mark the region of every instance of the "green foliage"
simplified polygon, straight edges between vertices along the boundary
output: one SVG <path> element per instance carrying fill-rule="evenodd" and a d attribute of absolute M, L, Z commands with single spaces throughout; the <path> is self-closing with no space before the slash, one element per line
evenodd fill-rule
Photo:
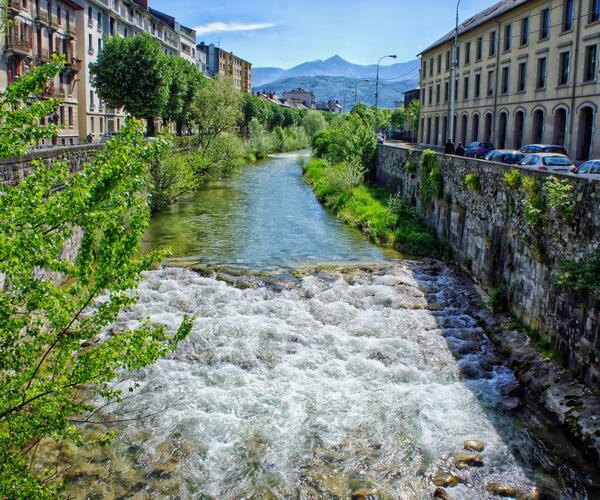
<path fill-rule="evenodd" d="M 90 72 L 92 79 L 92 83 L 95 87 L 100 98 L 112 108 L 123 108 L 134 117 L 150 120 L 162 114 L 168 101 L 171 81 L 170 65 L 167 56 L 163 53 L 160 42 L 147 33 L 125 38 L 116 36 L 107 41 L 99 54 L 96 62 L 90 64 Z"/>
<path fill-rule="evenodd" d="M 546 193 L 548 205 L 556 210 L 556 212 L 566 219 L 570 219 L 572 217 L 575 205 L 575 200 L 573 192 L 574 188 L 572 184 L 567 180 L 561 180 L 554 176 L 551 176 L 544 184 L 544 189 Z"/>
<path fill-rule="evenodd" d="M 420 100 L 416 99 L 411 101 L 406 111 L 405 119 L 409 129 L 415 132 L 418 128 L 419 121 L 420 115 Z"/>
<path fill-rule="evenodd" d="M 579 260 L 567 260 L 559 265 L 559 272 L 557 282 L 558 286 L 592 300 L 596 305 L 600 305 L 600 250 L 596 250 Z"/>
<path fill-rule="evenodd" d="M 138 370 L 170 352 L 191 330 L 191 320 L 187 317 L 174 333 L 144 321 L 131 330 L 108 333 L 106 329 L 116 321 L 121 310 L 136 302 L 135 289 L 142 272 L 161 261 L 164 251 L 139 256 L 139 243 L 149 220 L 148 200 L 145 194 L 148 183 L 147 165 L 156 159 L 164 145 L 162 140 L 145 143 L 140 123 L 132 119 L 93 161 L 79 172 L 71 173 L 67 164 L 38 162 L 34 171 L 16 186 L 2 186 L 0 194 L 0 274 L 4 276 L 0 296 L 0 462 L 0 498 L 25 498 L 56 497 L 61 482 L 45 480 L 60 477 L 61 469 L 46 470 L 38 465 L 36 446 L 42 439 L 57 442 L 80 439 L 74 423 L 91 415 L 94 410 L 90 402 L 94 397 L 113 402 L 119 401 L 123 394 L 113 380 L 121 370 Z M 38 123 L 38 108 L 25 99 L 17 110 L 3 109 L 0 122 L 10 121 L 12 112 L 17 112 L 26 130 Z M 35 69 L 21 77 L 19 88 L 36 90 L 40 73 Z M 77 232 L 82 239 L 77 257 L 71 260 L 63 251 Z M 15 138 L 20 148 L 36 138 L 34 134 Z M 3 154 L 11 154 L 12 149 L 2 148 Z M 49 128 L 39 133 L 52 133 Z M 45 76 L 55 76 L 50 70 Z"/>
<path fill-rule="evenodd" d="M 166 208 L 178 200 L 183 196 L 193 191 L 197 184 L 197 180 L 192 169 L 192 155 L 183 153 L 177 153 L 171 146 L 158 160 L 151 163 L 149 171 L 151 176 L 150 195 L 151 206 L 153 211 L 157 211 Z"/>
<path fill-rule="evenodd" d="M 465 176 L 464 182 L 467 187 L 472 191 L 478 193 L 480 192 L 481 188 L 481 179 L 479 175 L 473 174 L 470 173 Z"/>
<path fill-rule="evenodd" d="M 403 107 L 401 107 L 394 110 L 391 115 L 391 126 L 396 129 L 402 130 L 404 127 L 406 115 L 405 117 L 405 111 Z"/>
<path fill-rule="evenodd" d="M 516 191 L 520 189 L 523 184 L 523 178 L 519 170 L 514 168 L 504 174 L 504 181 L 506 185 L 510 191 Z"/>
<path fill-rule="evenodd" d="M 327 128 L 327 123 L 322 113 L 318 111 L 309 110 L 303 118 L 302 125 L 311 140 L 317 133 Z"/>
<path fill-rule="evenodd" d="M 436 153 L 430 149 L 423 152 L 421 168 L 420 169 L 420 197 L 422 205 L 425 207 L 431 206 L 434 199 L 443 197 L 444 188 L 443 187 L 443 178 L 441 172 L 439 160 Z"/>
<path fill-rule="evenodd" d="M 501 288 L 492 288 L 490 291 L 488 305 L 494 313 L 498 313 L 506 311 L 508 302 L 507 294 L 505 289 Z"/>
<path fill-rule="evenodd" d="M 392 124 L 392 110 L 385 108 L 378 110 L 377 117 L 377 130 L 383 130 L 391 128 Z"/>
<path fill-rule="evenodd" d="M 526 196 L 523 202 L 524 210 L 524 216 L 527 223 L 533 230 L 541 230 L 545 219 L 546 204 L 542 194 L 542 187 L 540 181 L 534 177 L 525 177 L 523 183 L 526 195 Z"/>
<path fill-rule="evenodd" d="M 411 159 L 409 159 L 405 164 L 405 168 L 408 173 L 412 175 L 413 174 L 415 174 L 416 170 L 416 166 L 414 161 Z"/>
<path fill-rule="evenodd" d="M 51 62 L 34 68 L 28 72 L 26 77 L 18 78 L 15 82 L 0 93 L 0 157 L 4 158 L 22 156 L 26 154 L 30 145 L 43 139 L 55 136 L 58 130 L 55 125 L 41 125 L 41 120 L 52 114 L 56 109 L 60 101 L 53 99 L 42 99 L 38 98 L 50 80 L 64 68 L 64 59 L 53 55 Z"/>
<path fill-rule="evenodd" d="M 358 183 L 360 174 L 359 166 L 352 167 L 346 163 L 333 165 L 324 160 L 312 159 L 305 167 L 305 177 L 312 186 L 318 198 L 333 209 L 339 219 L 361 230 L 377 243 L 396 248 L 412 255 L 422 255 L 439 256 L 443 255 L 444 249 L 421 220 L 416 211 L 405 204 L 398 195 L 393 195 L 387 190 L 381 187 L 363 183 Z"/>

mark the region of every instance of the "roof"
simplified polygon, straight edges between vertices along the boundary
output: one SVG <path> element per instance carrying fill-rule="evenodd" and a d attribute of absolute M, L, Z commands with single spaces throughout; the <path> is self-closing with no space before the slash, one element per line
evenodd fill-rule
<path fill-rule="evenodd" d="M 458 26 L 458 30 L 459 36 L 470 31 L 495 18 L 507 12 L 524 4 L 530 0 L 503 0 L 489 7 L 472 17 L 468 19 Z M 448 42 L 453 40 L 455 32 L 454 28 L 453 30 L 419 53 L 418 56 Z"/>
<path fill-rule="evenodd" d="M 173 29 L 175 29 L 175 18 L 169 15 L 152 8 L 147 9 L 151 15 L 156 18 L 160 20 L 166 24 Z"/>

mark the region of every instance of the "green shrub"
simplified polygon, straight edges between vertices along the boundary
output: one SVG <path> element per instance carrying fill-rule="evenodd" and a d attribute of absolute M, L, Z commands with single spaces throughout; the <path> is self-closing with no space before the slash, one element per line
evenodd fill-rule
<path fill-rule="evenodd" d="M 481 181 L 480 176 L 479 176 L 475 174 L 467 174 L 465 177 L 464 182 L 465 184 L 471 191 L 479 193 L 481 189 Z"/>
<path fill-rule="evenodd" d="M 491 288 L 489 296 L 488 305 L 492 310 L 495 313 L 506 311 L 508 303 L 507 295 L 505 289 L 501 288 Z"/>
<path fill-rule="evenodd" d="M 523 182 L 523 178 L 519 170 L 514 168 L 504 174 L 504 181 L 509 190 L 513 191 L 517 191 L 522 186 Z"/>
<path fill-rule="evenodd" d="M 359 185 L 364 181 L 365 169 L 360 163 L 354 161 L 352 162 L 344 162 L 334 165 L 328 166 L 325 172 L 325 177 L 324 181 L 331 189 L 333 193 L 340 194 L 344 193 Z"/>
<path fill-rule="evenodd" d="M 171 148 L 168 153 L 163 155 L 159 160 L 152 162 L 149 170 L 151 179 L 150 194 L 150 198 L 152 210 L 156 211 L 164 209 L 178 200 L 183 196 L 190 193 L 194 190 L 196 183 L 195 177 L 192 168 L 192 159 L 191 155 L 182 153 L 175 153 Z"/>
<path fill-rule="evenodd" d="M 523 203 L 524 205 L 524 216 L 526 221 L 531 228 L 535 230 L 541 230 L 542 227 L 545 220 L 546 204 L 542 194 L 542 187 L 540 181 L 534 177 L 526 177 L 523 184 L 525 189 L 526 196 Z"/>
<path fill-rule="evenodd" d="M 555 209 L 557 213 L 567 219 L 571 219 L 575 205 L 575 199 L 573 194 L 574 186 L 567 180 L 561 180 L 556 177 L 552 176 L 545 182 L 544 187 L 547 197 L 548 205 Z"/>
<path fill-rule="evenodd" d="M 427 150 L 423 152 L 422 163 L 420 171 L 421 176 L 420 183 L 420 198 L 423 206 L 431 206 L 434 199 L 443 197 L 443 180 L 437 155 L 433 150 Z"/>
<path fill-rule="evenodd" d="M 412 175 L 413 174 L 416 172 L 416 166 L 414 162 L 410 159 L 405 163 L 405 168 L 408 173 Z"/>
<path fill-rule="evenodd" d="M 560 287 L 590 299 L 596 304 L 600 304 L 600 249 L 587 255 L 583 258 L 579 260 L 567 260 L 559 265 L 559 272 L 556 284 Z"/>

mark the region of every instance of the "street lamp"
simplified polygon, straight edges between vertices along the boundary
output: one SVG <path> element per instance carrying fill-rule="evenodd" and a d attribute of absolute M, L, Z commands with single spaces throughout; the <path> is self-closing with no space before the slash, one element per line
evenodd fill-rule
<path fill-rule="evenodd" d="M 375 95 L 375 123 L 374 125 L 375 133 L 377 133 L 378 115 L 378 99 L 379 95 L 378 91 L 379 77 L 379 69 L 381 61 L 387 58 L 397 59 L 397 55 L 387 55 L 380 58 L 377 64 L 376 82 Z"/>
<path fill-rule="evenodd" d="M 454 143 L 454 136 L 455 132 L 454 127 L 454 119 L 456 103 L 456 69 L 458 65 L 457 53 L 458 51 L 458 34 L 459 12 L 460 0 L 458 0 L 456 7 L 456 20 L 454 38 L 453 54 L 451 70 L 451 93 L 450 97 L 451 103 L 451 110 L 449 119 L 450 121 L 450 132 L 449 136 Z M 444 141 L 449 138 L 441 138 Z"/>
<path fill-rule="evenodd" d="M 367 82 L 368 84 L 369 80 L 367 79 L 363 79 L 365 80 L 360 80 L 355 83 L 354 90 L 354 103 L 355 107 L 357 103 L 357 88 L 360 83 Z"/>

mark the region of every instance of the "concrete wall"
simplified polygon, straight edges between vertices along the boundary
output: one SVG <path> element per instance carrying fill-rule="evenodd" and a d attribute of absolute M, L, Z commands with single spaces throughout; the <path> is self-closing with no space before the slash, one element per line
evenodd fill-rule
<path fill-rule="evenodd" d="M 0 160 L 0 184 L 14 185 L 24 178 L 35 168 L 34 163 L 37 161 L 48 161 L 52 163 L 58 160 L 65 160 L 69 162 L 72 171 L 80 170 L 84 163 L 91 161 L 104 146 L 103 144 L 92 144 L 69 147 L 43 149 L 33 151 L 22 157 L 3 160 Z"/>
<path fill-rule="evenodd" d="M 572 183 L 577 201 L 573 217 L 568 221 L 551 209 L 547 210 L 541 245 L 545 252 L 541 259 L 524 238 L 532 232 L 523 216 L 523 191 L 510 191 L 504 181 L 504 173 L 511 168 L 495 163 L 438 154 L 444 183 L 444 197 L 434 201 L 431 207 L 421 207 L 424 216 L 440 238 L 447 240 L 453 248 L 456 262 L 466 269 L 483 288 L 489 291 L 493 288 L 506 289 L 508 296 L 510 310 L 525 323 L 548 337 L 555 348 L 567 357 L 569 366 L 577 369 L 586 383 L 600 390 L 600 311 L 591 301 L 559 289 L 555 285 L 559 263 L 564 260 L 582 257 L 600 247 L 600 182 L 580 177 L 562 176 Z M 419 206 L 420 151 L 381 144 L 378 148 L 377 177 L 378 182 L 400 192 L 412 205 Z M 478 175 L 481 181 L 480 193 L 469 189 L 463 182 L 468 173 Z M 544 181 L 549 174 L 521 169 L 522 176 L 538 176 Z M 412 174 L 405 167 L 409 158 L 417 168 Z"/>

